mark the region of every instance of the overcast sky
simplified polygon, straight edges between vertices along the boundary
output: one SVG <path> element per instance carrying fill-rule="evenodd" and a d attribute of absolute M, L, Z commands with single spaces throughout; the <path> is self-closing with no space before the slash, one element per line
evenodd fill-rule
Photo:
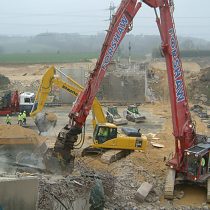
<path fill-rule="evenodd" d="M 43 0 L 0 0 L 1 5 L 0 8 L 0 34 L 9 35 L 34 35 L 39 33 L 48 32 L 74 33 L 87 34 L 96 34 L 102 32 L 108 28 L 109 21 L 104 21 L 109 18 L 109 11 L 107 10 L 110 4 L 109 0 Z M 175 6 L 175 13 L 174 13 L 177 35 L 188 36 L 203 38 L 210 40 L 210 0 L 204 0 L 200 1 L 196 0 L 174 0 Z M 136 35 L 139 34 L 159 34 L 155 22 L 154 10 L 144 4 L 134 19 L 134 27 L 131 33 Z M 117 7 L 121 0 L 114 0 L 112 1 Z"/>

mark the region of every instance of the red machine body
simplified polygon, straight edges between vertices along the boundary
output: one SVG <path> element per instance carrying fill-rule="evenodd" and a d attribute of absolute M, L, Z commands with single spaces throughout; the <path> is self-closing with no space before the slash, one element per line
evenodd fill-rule
<path fill-rule="evenodd" d="M 6 104 L 7 104 L 7 105 L 0 108 L 0 115 L 3 115 L 12 114 L 20 111 L 20 107 L 19 102 L 20 104 L 19 100 L 19 96 L 18 91 L 14 91 L 13 93 L 12 91 L 10 98 L 6 99 L 8 100 Z"/>
<path fill-rule="evenodd" d="M 66 150 L 65 155 L 72 149 L 77 138 L 75 137 L 82 132 L 82 127 L 84 124 L 91 108 L 92 104 L 108 66 L 115 52 L 125 35 L 132 27 L 132 20 L 142 5 L 142 2 L 153 8 L 155 12 L 157 25 L 158 26 L 162 42 L 161 44 L 163 53 L 166 60 L 171 105 L 173 128 L 173 134 L 175 138 L 175 154 L 172 160 L 171 159 L 167 164 L 177 172 L 184 175 L 185 179 L 194 180 L 204 180 L 208 175 L 208 168 L 206 168 L 206 173 L 204 174 L 199 173 L 200 168 L 196 165 L 204 155 L 208 156 L 210 145 L 197 145 L 201 139 L 202 144 L 206 143 L 206 137 L 196 135 L 195 128 L 190 115 L 183 72 L 182 63 L 180 57 L 179 48 L 174 26 L 173 13 L 174 4 L 172 0 L 144 0 L 141 2 L 137 2 L 137 0 L 122 0 L 122 1 L 115 15 L 114 15 L 107 34 L 99 57 L 95 68 L 91 74 L 84 90 L 79 94 L 77 99 L 73 106 L 69 116 L 70 120 L 68 125 L 64 128 L 65 132 L 59 134 L 58 146 L 63 142 L 63 150 Z M 191 157 L 197 157 L 197 161 L 193 162 Z M 196 172 L 190 169 L 197 167 Z M 159 17 L 158 15 L 157 8 L 159 9 Z M 60 151 L 61 147 L 57 150 Z"/>

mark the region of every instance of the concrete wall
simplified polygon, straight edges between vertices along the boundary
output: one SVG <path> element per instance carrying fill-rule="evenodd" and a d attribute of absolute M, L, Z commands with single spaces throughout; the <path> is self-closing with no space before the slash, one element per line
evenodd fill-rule
<path fill-rule="evenodd" d="M 105 76 L 102 82 L 99 92 L 97 96 L 100 101 L 113 101 L 125 103 L 125 102 L 132 103 L 143 103 L 145 100 L 145 74 L 146 64 L 140 64 L 132 63 L 128 65 L 118 64 L 112 63 L 107 71 Z M 79 68 L 69 69 L 62 68 L 61 71 L 65 73 L 66 75 L 70 75 L 73 79 L 83 86 L 85 86 L 86 79 L 89 77 L 88 69 L 77 67 Z M 59 96 L 60 102 L 64 103 L 68 103 L 72 104 L 75 100 L 75 97 L 71 96 L 70 94 L 63 90 L 59 90 L 60 92 Z M 63 80 L 69 82 L 64 76 L 60 75 Z"/>
<path fill-rule="evenodd" d="M 85 82 L 85 78 L 87 74 L 87 70 L 83 69 L 61 69 L 61 71 L 72 78 L 81 85 L 84 86 Z M 71 104 L 75 101 L 75 97 L 72 96 L 64 90 L 60 89 L 62 90 L 59 90 L 60 94 L 59 93 L 60 97 L 60 101 L 63 103 Z M 64 81 L 69 83 L 69 82 L 64 76 L 60 75 L 60 76 Z"/>
<path fill-rule="evenodd" d="M 15 177 L 7 178 L 9 177 L 0 177 L 0 204 L 1 210 L 35 210 L 37 209 L 38 195 L 38 179 L 33 177 L 23 177 L 19 178 Z"/>
<path fill-rule="evenodd" d="M 129 103 L 143 103 L 145 99 L 145 75 L 143 74 L 135 75 L 135 76 L 131 74 L 126 74 L 120 75 L 108 74 L 104 79 L 99 93 L 98 96 L 100 100 L 102 99 L 106 101 L 120 102 L 124 103 L 128 102 Z"/>

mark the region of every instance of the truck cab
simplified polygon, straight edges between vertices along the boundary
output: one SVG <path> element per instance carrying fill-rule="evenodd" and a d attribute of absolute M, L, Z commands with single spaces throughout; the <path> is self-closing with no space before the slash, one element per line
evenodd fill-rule
<path fill-rule="evenodd" d="M 20 103 L 20 112 L 26 111 L 26 114 L 29 115 L 32 109 L 34 102 L 35 98 L 35 94 L 31 92 L 24 92 L 20 94 L 19 97 L 20 101 L 19 99 Z"/>

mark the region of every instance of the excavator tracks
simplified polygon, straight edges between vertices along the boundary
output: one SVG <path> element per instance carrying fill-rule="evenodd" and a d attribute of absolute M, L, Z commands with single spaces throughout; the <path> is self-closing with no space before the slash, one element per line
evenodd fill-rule
<path fill-rule="evenodd" d="M 102 153 L 101 160 L 102 162 L 108 164 L 109 164 L 118 160 L 124 157 L 125 157 L 131 153 L 131 151 L 129 150 L 110 150 L 106 151 L 103 155 Z"/>
<path fill-rule="evenodd" d="M 168 168 L 168 173 L 166 179 L 164 193 L 164 198 L 169 199 L 173 199 L 174 194 L 175 178 L 176 172 L 175 170 L 170 168 L 169 170 Z"/>
<path fill-rule="evenodd" d="M 109 164 L 129 155 L 132 151 L 128 150 L 116 150 L 108 149 L 95 148 L 90 146 L 90 147 L 85 148 L 82 152 L 82 156 L 93 155 L 98 155 L 102 154 L 101 157 L 101 162 L 108 164 Z"/>
<path fill-rule="evenodd" d="M 105 150 L 106 149 L 99 148 L 95 148 L 91 146 L 84 148 L 81 155 L 82 155 L 82 157 L 89 155 L 98 155 L 102 154 Z"/>

